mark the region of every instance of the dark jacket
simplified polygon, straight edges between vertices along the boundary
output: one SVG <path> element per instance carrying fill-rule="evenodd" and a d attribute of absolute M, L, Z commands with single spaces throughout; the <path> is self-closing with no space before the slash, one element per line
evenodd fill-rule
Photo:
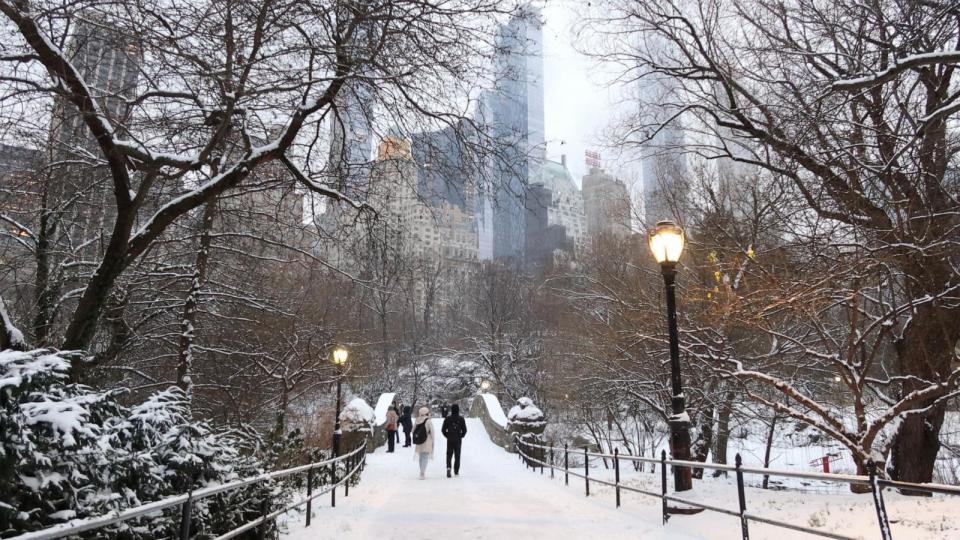
<path fill-rule="evenodd" d="M 465 419 L 459 415 L 459 406 L 454 404 L 451 408 L 450 415 L 444 419 L 441 431 L 445 438 L 452 441 L 458 441 L 465 437 L 467 430 Z"/>
<path fill-rule="evenodd" d="M 403 414 L 399 418 L 399 422 L 404 432 L 410 432 L 412 429 L 411 408 L 408 405 L 403 408 Z"/>

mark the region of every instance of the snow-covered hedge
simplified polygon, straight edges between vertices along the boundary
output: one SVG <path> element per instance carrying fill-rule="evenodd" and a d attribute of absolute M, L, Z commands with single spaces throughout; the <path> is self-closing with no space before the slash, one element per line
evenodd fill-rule
<path fill-rule="evenodd" d="M 507 415 L 508 423 L 518 424 L 544 426 L 546 424 L 544 413 L 539 408 L 535 406 L 530 398 L 526 397 L 522 397 L 518 399 L 517 405 L 511 408 Z"/>
<path fill-rule="evenodd" d="M 70 361 L 80 355 L 36 349 L 28 352 L 0 351 L 0 538 L 35 530 L 76 518 L 90 517 L 152 501 L 211 484 L 217 484 L 263 472 L 260 462 L 243 451 L 248 439 L 234 432 L 216 432 L 205 423 L 191 420 L 183 393 L 175 387 L 156 393 L 139 405 L 128 407 L 117 401 L 117 392 L 103 392 L 67 381 Z M 193 514 L 193 533 L 203 536 L 220 533 L 258 516 L 260 502 L 272 486 L 263 486 L 197 501 Z M 128 522 L 90 535 L 114 538 L 165 538 L 175 536 L 179 512 L 174 510 Z"/>

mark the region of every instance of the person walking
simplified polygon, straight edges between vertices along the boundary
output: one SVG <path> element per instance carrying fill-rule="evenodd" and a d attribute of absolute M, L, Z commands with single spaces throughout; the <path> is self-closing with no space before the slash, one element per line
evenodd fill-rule
<path fill-rule="evenodd" d="M 453 458 L 453 474 L 459 476 L 460 461 L 462 440 L 465 436 L 467 432 L 465 420 L 459 413 L 459 405 L 455 403 L 451 406 L 449 415 L 444 420 L 441 431 L 447 441 L 446 446 L 446 474 L 449 479 L 451 476 L 451 458 Z"/>
<path fill-rule="evenodd" d="M 402 410 L 401 406 L 398 402 L 394 402 L 394 411 L 395 409 L 397 415 L 400 415 Z M 400 441 L 400 434 L 399 427 L 398 425 L 398 429 L 394 432 L 397 445 Z"/>
<path fill-rule="evenodd" d="M 421 407 L 418 412 L 418 416 L 416 420 L 413 432 L 414 454 L 419 460 L 420 474 L 419 478 L 424 479 L 427 465 L 433 454 L 434 442 L 434 432 L 429 417 L 429 409 L 426 407 Z"/>
<path fill-rule="evenodd" d="M 386 453 L 393 453 L 395 450 L 395 443 L 398 425 L 398 415 L 394 406 L 391 405 L 388 409 L 386 416 L 386 425 L 388 448 Z"/>
<path fill-rule="evenodd" d="M 412 429 L 411 406 L 404 406 L 402 410 L 403 414 L 399 417 L 399 422 L 402 427 L 405 441 L 403 447 L 407 447 L 411 446 L 411 431 Z"/>

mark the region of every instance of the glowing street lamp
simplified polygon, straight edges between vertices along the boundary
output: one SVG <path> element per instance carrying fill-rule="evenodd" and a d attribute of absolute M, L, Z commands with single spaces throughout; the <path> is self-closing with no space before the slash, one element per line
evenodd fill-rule
<path fill-rule="evenodd" d="M 649 233 L 648 243 L 656 261 L 660 264 L 665 286 L 668 317 L 669 345 L 670 349 L 672 393 L 671 402 L 672 414 L 669 421 L 671 432 L 671 449 L 674 460 L 690 460 L 690 452 L 689 417 L 685 409 L 685 400 L 682 385 L 679 358 L 679 340 L 677 324 L 675 289 L 676 266 L 685 246 L 685 237 L 683 229 L 671 221 L 662 221 Z M 692 489 L 692 473 L 689 467 L 675 467 L 673 468 L 674 474 L 675 491 L 679 492 Z"/>
<path fill-rule="evenodd" d="M 491 383 L 489 381 L 485 380 L 483 382 L 482 380 L 480 387 L 483 392 L 487 392 L 490 388 L 491 387 Z"/>
<path fill-rule="evenodd" d="M 340 449 L 341 429 L 340 419 L 343 371 L 349 355 L 348 350 L 342 347 L 337 347 L 333 352 L 333 362 L 337 369 L 337 386 L 334 433 L 333 436 L 333 453 L 334 457 L 339 456 Z"/>

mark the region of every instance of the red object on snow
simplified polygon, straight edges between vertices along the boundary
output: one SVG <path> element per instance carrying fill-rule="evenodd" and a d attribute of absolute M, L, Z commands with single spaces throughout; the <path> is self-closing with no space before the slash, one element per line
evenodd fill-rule
<path fill-rule="evenodd" d="M 830 473 L 830 466 L 831 456 L 825 455 L 821 457 L 813 460 L 810 463 L 811 466 L 815 466 L 819 462 L 822 467 L 822 471 L 825 473 Z"/>

